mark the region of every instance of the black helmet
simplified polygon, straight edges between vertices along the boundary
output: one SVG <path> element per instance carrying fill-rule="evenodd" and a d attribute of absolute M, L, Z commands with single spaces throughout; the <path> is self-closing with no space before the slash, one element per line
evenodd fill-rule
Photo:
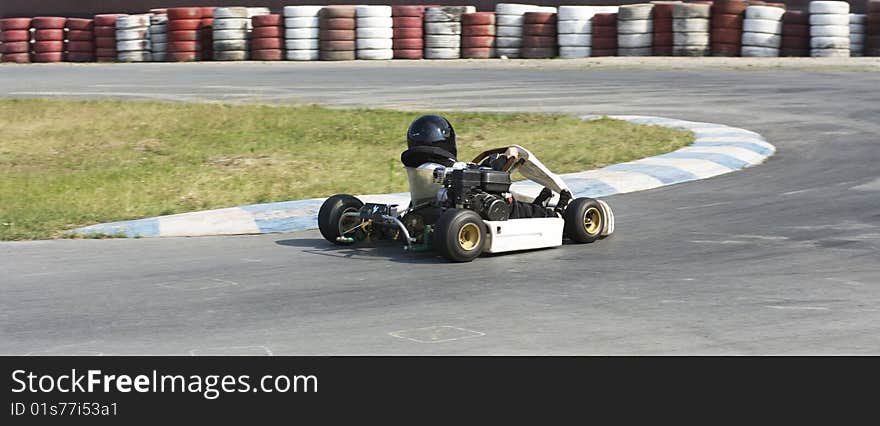
<path fill-rule="evenodd" d="M 447 152 L 454 158 L 457 156 L 457 152 L 454 129 L 447 119 L 438 115 L 424 115 L 413 121 L 409 127 L 407 133 L 408 148 L 421 147 L 435 147 Z"/>

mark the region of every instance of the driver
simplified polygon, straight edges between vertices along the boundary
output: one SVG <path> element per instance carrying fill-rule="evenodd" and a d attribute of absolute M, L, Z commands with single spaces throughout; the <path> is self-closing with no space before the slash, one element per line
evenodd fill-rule
<path fill-rule="evenodd" d="M 447 119 L 438 115 L 424 115 L 412 122 L 407 132 L 407 139 L 408 149 L 401 154 L 401 161 L 406 167 L 417 168 L 455 167 L 466 165 L 457 161 L 457 149 L 455 139 L 455 131 Z M 544 188 L 531 204 L 513 200 L 511 205 L 510 214 L 510 219 L 560 216 L 573 195 L 567 190 L 563 190 L 554 209 L 548 209 L 546 204 L 553 197 L 553 192 L 548 188 Z M 520 155 L 518 148 L 510 146 L 503 154 L 494 154 L 485 159 L 479 166 L 491 168 L 498 171 L 506 171 L 505 167 L 514 164 Z"/>

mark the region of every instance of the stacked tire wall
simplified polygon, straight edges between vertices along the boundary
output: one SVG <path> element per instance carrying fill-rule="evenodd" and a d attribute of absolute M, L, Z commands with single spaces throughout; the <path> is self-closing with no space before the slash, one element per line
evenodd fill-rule
<path fill-rule="evenodd" d="M 473 13 L 462 14 L 461 54 L 461 58 L 476 59 L 486 59 L 495 57 L 495 37 L 496 29 L 495 12 L 475 12 Z"/>
<path fill-rule="evenodd" d="M 810 18 L 811 51 L 810 56 L 815 57 L 850 57 L 849 18 L 849 3 L 838 1 L 812 1 L 809 6 Z"/>
<path fill-rule="evenodd" d="M 650 4 L 636 4 L 620 6 L 618 13 L 617 32 L 618 30 L 618 56 L 651 56 L 653 52 L 652 48 L 653 44 L 653 25 L 652 12 L 654 5 Z"/>
<path fill-rule="evenodd" d="M 195 61 L 201 58 L 201 48 L 199 44 L 200 36 L 200 30 L 202 26 L 202 9 L 195 7 L 167 8 L 167 33 L 166 60 L 174 62 L 186 62 Z"/>
<path fill-rule="evenodd" d="M 66 60 L 70 62 L 93 62 L 95 59 L 94 30 L 93 19 L 72 18 L 68 18 L 66 22 L 66 32 L 67 42 L 66 47 L 67 53 Z"/>
<path fill-rule="evenodd" d="M 463 14 L 476 12 L 475 6 L 444 6 L 442 7 L 430 7 L 426 9 L 424 19 L 424 59 L 456 59 L 461 57 L 461 18 Z"/>
<path fill-rule="evenodd" d="M 781 41 L 780 56 L 787 57 L 805 57 L 810 56 L 810 35 L 809 14 L 804 11 L 798 11 L 788 10 L 783 14 L 782 21 L 782 36 Z"/>
<path fill-rule="evenodd" d="M 30 63 L 30 53 L 31 31 L 30 33 L 31 18 L 7 18 L 0 20 L 0 36 L 3 42 L 2 49 L 2 62 L 26 63 Z"/>
<path fill-rule="evenodd" d="M 248 34 L 251 23 L 247 7 L 223 7 L 214 9 L 213 28 L 213 59 L 219 61 L 240 61 L 247 60 L 249 56 Z"/>
<path fill-rule="evenodd" d="M 424 46 L 423 18 L 427 6 L 402 5 L 400 6 L 392 6 L 393 34 L 393 55 L 395 59 L 422 59 Z"/>
<path fill-rule="evenodd" d="M 559 57 L 566 59 L 586 58 L 591 56 L 592 38 L 592 28 L 591 21 L 593 16 L 596 12 L 596 8 L 589 6 L 559 6 L 557 16 L 557 42 L 559 46 Z"/>
<path fill-rule="evenodd" d="M 350 60 L 356 59 L 355 45 L 356 33 L 356 9 L 352 6 L 327 6 L 320 11 L 319 27 L 320 43 L 320 59 L 329 61 Z"/>
<path fill-rule="evenodd" d="M 166 60 L 168 38 L 167 21 L 167 15 L 164 10 L 160 11 L 155 11 L 150 18 L 150 26 L 149 30 L 151 45 L 151 60 L 154 62 L 162 62 Z"/>
<path fill-rule="evenodd" d="M 866 35 L 865 40 L 865 45 L 864 56 L 880 56 L 880 0 L 869 0 L 867 6 L 865 24 L 865 31 Z"/>
<path fill-rule="evenodd" d="M 356 6 L 356 37 L 357 59 L 374 60 L 388 60 L 393 58 L 393 26 L 392 11 L 390 6 Z"/>
<path fill-rule="evenodd" d="M 717 0 L 712 6 L 711 31 L 711 51 L 713 56 L 733 57 L 740 56 L 741 53 L 743 25 L 745 11 L 748 5 L 747 1 L 741 0 Z"/>
<path fill-rule="evenodd" d="M 674 5 L 682 2 L 661 2 L 651 2 L 655 5 L 652 10 L 653 37 L 652 44 L 652 54 L 655 56 L 673 56 L 673 11 Z"/>
<path fill-rule="evenodd" d="M 746 10 L 743 23 L 742 44 L 742 57 L 778 57 L 780 53 L 782 28 L 782 18 L 785 12 L 784 8 L 769 6 L 749 6 Z"/>
<path fill-rule="evenodd" d="M 201 15 L 199 28 L 198 41 L 197 39 L 199 55 L 202 61 L 208 61 L 213 60 L 213 25 L 214 7 L 201 7 L 200 10 Z"/>
<path fill-rule="evenodd" d="M 553 58 L 558 56 L 557 41 L 557 13 L 551 12 L 526 12 L 523 17 L 523 42 L 521 50 L 521 57 L 527 59 L 532 59 Z"/>
<path fill-rule="evenodd" d="M 850 35 L 850 57 L 859 57 L 864 56 L 865 34 L 865 30 L 866 14 L 850 14 L 850 21 L 849 25 Z"/>
<path fill-rule="evenodd" d="M 617 56 L 617 13 L 596 13 L 592 19 L 592 42 L 591 57 Z"/>
<path fill-rule="evenodd" d="M 146 14 L 121 16 L 116 20 L 117 60 L 121 62 L 147 62 L 151 60 L 151 42 L 149 36 L 150 16 Z"/>
<path fill-rule="evenodd" d="M 285 59 L 296 61 L 313 61 L 318 60 L 320 56 L 319 49 L 320 45 L 319 38 L 319 16 L 322 6 L 288 6 L 283 8 L 284 20 Z M 253 36 L 258 36 L 262 33 L 270 33 L 272 30 L 265 30 L 255 29 Z M 350 29 L 354 29 L 354 22 L 350 22 Z"/>
<path fill-rule="evenodd" d="M 711 6 L 707 4 L 687 3 L 689 4 L 673 4 L 673 56 L 707 56 L 710 52 L 710 22 Z"/>
<path fill-rule="evenodd" d="M 255 16 L 251 18 L 252 31 L 250 43 L 251 53 L 251 59 L 263 61 L 279 61 L 284 58 L 283 17 L 279 14 L 268 14 Z"/>
<path fill-rule="evenodd" d="M 498 3 L 495 8 L 496 20 L 496 54 L 500 57 L 519 58 L 521 53 L 524 14 L 527 12 L 539 11 L 539 7 L 535 5 L 531 5 L 508 3 Z"/>
<path fill-rule="evenodd" d="M 44 63 L 53 62 L 60 62 L 64 60 L 64 30 L 66 23 L 66 18 L 62 17 L 36 17 L 31 20 L 31 26 L 33 29 L 33 37 L 31 61 Z"/>

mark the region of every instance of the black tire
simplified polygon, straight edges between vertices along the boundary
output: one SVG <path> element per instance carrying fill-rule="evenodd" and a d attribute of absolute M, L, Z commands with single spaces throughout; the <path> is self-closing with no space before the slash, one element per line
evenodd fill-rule
<path fill-rule="evenodd" d="M 565 233 L 571 240 L 577 243 L 590 243 L 600 238 L 602 230 L 605 226 L 607 218 L 604 215 L 602 207 L 595 199 L 587 198 L 578 198 L 571 201 L 564 211 Z"/>
<path fill-rule="evenodd" d="M 432 244 L 435 250 L 446 259 L 453 262 L 470 262 L 481 254 L 486 243 L 487 237 L 484 223 L 480 215 L 471 210 L 459 209 L 447 209 L 438 219 L 432 235 Z"/>
<path fill-rule="evenodd" d="M 319 229 L 323 237 L 329 242 L 340 245 L 346 245 L 351 243 L 336 241 L 341 232 L 341 221 L 343 213 L 358 210 L 363 206 L 363 202 L 351 195 L 345 194 L 339 194 L 328 198 L 322 205 L 318 214 L 318 221 Z"/>

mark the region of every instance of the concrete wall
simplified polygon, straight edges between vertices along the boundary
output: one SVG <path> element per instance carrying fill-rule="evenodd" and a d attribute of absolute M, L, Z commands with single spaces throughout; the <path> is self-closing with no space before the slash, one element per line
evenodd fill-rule
<path fill-rule="evenodd" d="M 44 15 L 78 17 L 88 17 L 100 13 L 134 13 L 143 12 L 153 8 L 159 8 L 181 6 L 266 6 L 277 12 L 285 5 L 309 4 L 468 4 L 477 6 L 481 10 L 493 10 L 497 0 L 460 0 L 456 1 L 442 0 L 435 1 L 401 0 L 322 0 L 161 0 L 128 0 L 124 1 L 96 0 L 0 0 L 0 17 L 33 16 Z M 568 5 L 584 4 L 611 5 L 639 3 L 639 0 L 572 0 L 566 1 L 535 0 L 520 2 L 523 3 L 556 6 L 561 4 Z M 787 4 L 794 9 L 804 8 L 809 0 L 775 0 Z M 863 11 L 867 0 L 849 0 L 853 7 L 853 11 Z"/>

